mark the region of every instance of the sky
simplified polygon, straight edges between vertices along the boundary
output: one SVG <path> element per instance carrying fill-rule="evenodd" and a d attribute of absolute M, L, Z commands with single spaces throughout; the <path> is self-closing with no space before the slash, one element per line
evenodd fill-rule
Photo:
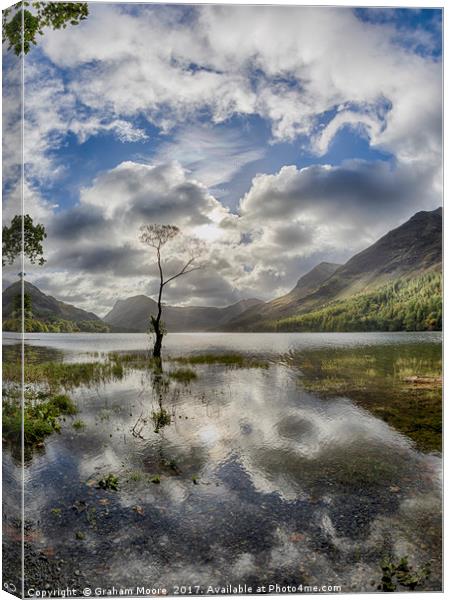
<path fill-rule="evenodd" d="M 435 210 L 442 202 L 442 15 L 440 9 L 381 9 L 333 7 L 89 4 L 89 17 L 81 24 L 57 31 L 48 30 L 25 58 L 25 212 L 46 226 L 45 266 L 26 265 L 27 278 L 44 292 L 102 316 L 119 300 L 139 294 L 155 296 L 159 285 L 153 253 L 138 240 L 139 226 L 152 223 L 176 224 L 183 234 L 165 248 L 165 269 L 169 276 L 183 265 L 191 238 L 202 241 L 198 270 L 174 281 L 164 292 L 167 304 L 226 306 L 246 297 L 268 300 L 289 291 L 301 275 L 323 260 L 342 263 L 420 210 Z M 18 212 L 20 188 L 18 178 L 20 120 L 17 99 L 20 88 L 18 62 L 4 47 L 4 223 Z M 17 280 L 17 264 L 4 275 L 4 285 Z"/>

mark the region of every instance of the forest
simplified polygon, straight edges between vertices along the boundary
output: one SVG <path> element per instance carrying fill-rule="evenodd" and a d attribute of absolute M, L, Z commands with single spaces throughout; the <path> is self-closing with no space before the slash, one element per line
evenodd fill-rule
<path fill-rule="evenodd" d="M 442 327 L 442 279 L 441 272 L 432 272 L 413 278 L 404 278 L 396 280 L 368 293 L 361 293 L 346 299 L 336 300 L 315 311 L 275 321 L 264 322 L 264 330 L 284 332 L 340 332 L 363 331 L 439 331 Z"/>

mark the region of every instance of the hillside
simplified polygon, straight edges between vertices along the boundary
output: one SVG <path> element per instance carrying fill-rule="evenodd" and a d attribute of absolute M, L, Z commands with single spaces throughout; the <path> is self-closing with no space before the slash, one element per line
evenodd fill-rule
<path fill-rule="evenodd" d="M 401 278 L 385 285 L 373 292 L 360 293 L 346 299 L 336 300 L 318 310 L 270 322 L 260 323 L 263 330 L 283 332 L 288 331 L 318 332 L 333 331 L 338 332 L 361 331 L 423 331 L 442 330 L 442 275 L 438 272 L 431 272 L 414 278 Z"/>
<path fill-rule="evenodd" d="M 187 332 L 204 331 L 219 328 L 238 315 L 252 307 L 262 305 L 261 301 L 256 299 L 246 299 L 224 308 L 208 307 L 180 307 L 164 306 L 163 313 L 163 319 L 169 332 Z M 148 332 L 150 315 L 157 313 L 157 303 L 149 297 L 143 295 L 139 295 L 123 300 L 118 300 L 110 312 L 104 317 L 104 321 L 110 325 L 127 331 Z"/>
<path fill-rule="evenodd" d="M 294 288 L 287 294 L 268 302 L 250 308 L 231 320 L 226 325 L 226 330 L 239 329 L 252 326 L 256 322 L 267 319 L 273 319 L 275 315 L 280 318 L 283 315 L 287 315 L 295 313 L 299 308 L 301 300 L 319 288 L 341 265 L 327 262 L 321 262 L 310 271 L 301 277 Z"/>
<path fill-rule="evenodd" d="M 354 293 L 371 289 L 392 280 L 404 277 L 416 276 L 430 270 L 441 269 L 442 259 L 442 208 L 431 211 L 422 211 L 417 213 L 406 222 L 397 228 L 389 232 L 368 248 L 352 257 L 346 264 L 339 268 L 329 280 L 315 294 L 308 297 L 308 302 L 302 305 L 302 310 L 314 303 L 318 303 L 325 299 L 336 297 L 346 297 Z"/>
<path fill-rule="evenodd" d="M 263 312 L 259 310 L 259 315 L 247 312 L 227 324 L 226 330 L 249 331 L 263 330 L 263 323 L 284 319 L 319 309 L 333 301 L 348 298 L 359 293 L 368 293 L 390 282 L 403 278 L 412 278 L 428 272 L 441 270 L 442 260 L 442 208 L 431 211 L 420 211 L 405 223 L 385 235 L 376 242 L 340 266 L 312 292 L 301 296 L 295 295 L 296 287 L 287 295 L 264 305 Z"/>
<path fill-rule="evenodd" d="M 26 325 L 26 331 L 60 332 L 84 331 L 101 332 L 110 330 L 97 315 L 58 300 L 51 296 L 45 294 L 35 286 L 28 282 L 24 282 L 24 291 L 31 299 L 31 314 L 27 314 Z M 17 300 L 21 293 L 21 282 L 17 281 L 2 292 L 3 330 L 17 331 L 21 325 L 17 318 L 15 307 Z"/>

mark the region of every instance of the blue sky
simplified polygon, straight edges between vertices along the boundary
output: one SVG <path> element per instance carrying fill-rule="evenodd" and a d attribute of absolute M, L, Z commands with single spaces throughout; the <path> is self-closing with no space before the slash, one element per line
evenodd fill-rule
<path fill-rule="evenodd" d="M 245 131 L 245 140 L 263 153 L 262 157 L 242 167 L 218 192 L 223 203 L 235 212 L 239 200 L 249 188 L 253 177 L 258 173 L 275 173 L 285 164 L 293 164 L 300 168 L 316 164 L 326 164 L 339 165 L 344 161 L 350 159 L 394 161 L 394 155 L 387 151 L 371 147 L 366 135 L 362 129 L 349 126 L 342 127 L 332 140 L 324 155 L 318 156 L 302 145 L 307 140 L 296 139 L 291 141 L 271 143 L 270 126 L 262 118 L 249 116 L 241 117 L 231 117 L 226 123 L 214 126 L 216 131 Z M 149 140 L 122 143 L 115 135 L 102 133 L 88 139 L 81 144 L 74 134 L 69 133 L 61 146 L 54 150 L 57 160 L 64 164 L 70 163 L 70 170 L 58 180 L 50 180 L 41 184 L 40 191 L 45 197 L 56 200 L 61 210 L 78 201 L 80 186 L 89 185 L 98 172 L 110 169 L 126 159 L 138 162 L 147 162 L 157 155 L 159 148 L 175 139 L 175 133 L 168 134 L 160 133 L 156 127 L 139 118 L 132 121 L 147 133 Z"/>
<path fill-rule="evenodd" d="M 217 125 L 217 129 L 244 130 L 246 139 L 263 151 L 264 156 L 241 169 L 221 190 L 221 197 L 232 210 L 236 209 L 240 197 L 248 188 L 253 176 L 259 172 L 274 173 L 285 164 L 294 164 L 300 168 L 314 164 L 328 164 L 339 165 L 345 160 L 352 159 L 394 161 L 394 154 L 371 146 L 363 128 L 344 126 L 337 132 L 325 154 L 318 157 L 307 149 L 307 140 L 296 139 L 286 142 L 271 143 L 270 123 L 256 115 L 237 116 L 230 117 L 224 124 Z M 149 136 L 147 140 L 123 143 L 113 134 L 101 133 L 80 144 L 75 135 L 69 133 L 61 146 L 55 148 L 54 153 L 62 163 L 71 162 L 71 168 L 64 178 L 48 182 L 40 187 L 41 193 L 50 198 L 57 194 L 57 201 L 61 209 L 79 199 L 79 186 L 91 183 L 97 172 L 111 168 L 124 160 L 146 161 L 155 156 L 159 147 L 174 138 L 173 133 L 164 133 L 141 116 L 137 116 L 132 122 Z M 395 27 L 398 36 L 396 42 L 406 48 L 410 48 L 410 38 L 414 39 L 419 32 L 426 36 L 426 45 L 418 43 L 415 52 L 439 60 L 442 52 L 441 9 L 382 9 L 354 8 L 354 14 L 364 22 Z M 70 82 L 72 71 L 68 69 L 58 69 L 58 76 L 65 82 Z M 192 19 L 191 7 L 176 7 L 177 13 L 182 12 L 184 20 Z M 139 7 L 122 5 L 126 11 L 138 17 L 140 11 Z M 334 110 L 321 116 L 321 123 L 326 123 L 335 114 Z M 208 117 L 199 118 L 200 123 L 208 125 Z M 35 54 L 41 54 L 40 60 L 46 60 L 39 48 Z"/>
<path fill-rule="evenodd" d="M 26 115 L 27 209 L 49 229 L 47 267 L 30 271 L 30 277 L 47 292 L 102 313 L 118 298 L 139 293 L 154 294 L 155 282 L 151 259 L 139 245 L 136 232 L 144 219 L 171 219 L 189 236 L 201 237 L 208 247 L 207 269 L 190 280 L 187 290 L 174 286 L 167 299 L 174 303 L 226 305 L 243 297 L 256 296 L 266 299 L 289 290 L 297 278 L 321 260 L 343 261 L 419 210 L 436 208 L 441 201 L 441 10 L 343 8 L 95 5 L 91 4 L 87 21 L 62 31 L 47 31 L 38 46 L 26 56 Z M 182 258 L 182 248 L 172 248 L 173 268 Z M 14 184 L 6 177 L 9 197 L 14 195 Z"/>

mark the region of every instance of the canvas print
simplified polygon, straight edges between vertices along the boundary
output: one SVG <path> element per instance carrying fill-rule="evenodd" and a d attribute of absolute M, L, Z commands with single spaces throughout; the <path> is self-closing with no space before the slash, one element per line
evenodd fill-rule
<path fill-rule="evenodd" d="M 441 591 L 442 587 L 442 296 L 442 8 L 198 5 L 28 1 L 8 7 L 3 18 L 3 590 L 22 598 Z"/>

